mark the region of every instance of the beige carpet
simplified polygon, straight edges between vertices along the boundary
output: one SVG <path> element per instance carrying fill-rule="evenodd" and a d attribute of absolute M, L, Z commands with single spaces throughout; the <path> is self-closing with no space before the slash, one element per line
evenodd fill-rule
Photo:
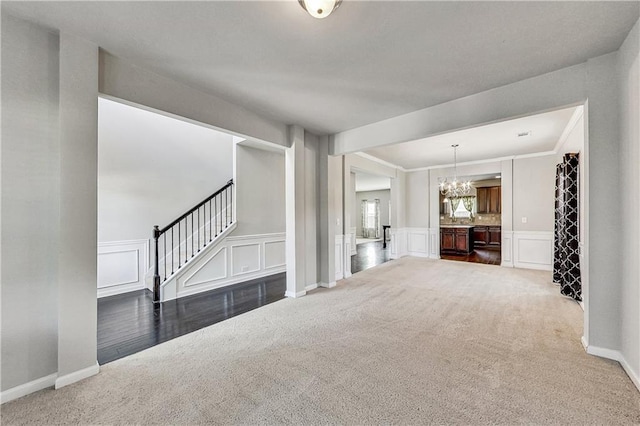
<path fill-rule="evenodd" d="M 320 289 L 303 298 L 282 300 L 102 367 L 99 375 L 57 391 L 45 390 L 2 406 L 2 424 L 94 424 L 117 423 L 164 424 L 232 423 L 251 424 L 379 424 L 460 423 L 615 424 L 640 423 L 640 395 L 617 363 L 587 355 L 580 344 L 582 313 L 577 304 L 560 296 L 548 273 L 455 262 L 405 258 L 361 272 L 330 290 Z"/>

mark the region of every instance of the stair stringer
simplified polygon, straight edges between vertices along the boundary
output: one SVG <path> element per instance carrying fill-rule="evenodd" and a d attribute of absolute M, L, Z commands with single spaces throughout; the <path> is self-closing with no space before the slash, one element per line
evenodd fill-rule
<path fill-rule="evenodd" d="M 171 275 L 161 285 L 160 301 L 167 301 L 193 294 L 228 285 L 229 283 L 225 282 L 204 286 L 198 286 L 191 291 L 180 291 L 179 286 L 179 280 L 183 278 L 192 276 L 208 264 L 219 252 L 220 248 L 226 248 L 229 235 L 236 229 L 237 223 L 234 222 L 225 229 L 222 233 L 218 235 L 214 241 L 206 246 L 184 265 Z"/>

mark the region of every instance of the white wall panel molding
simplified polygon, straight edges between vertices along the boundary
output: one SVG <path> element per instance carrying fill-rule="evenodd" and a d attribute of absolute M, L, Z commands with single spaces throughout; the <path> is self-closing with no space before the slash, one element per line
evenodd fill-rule
<path fill-rule="evenodd" d="M 144 278 L 146 273 L 149 268 L 148 261 L 149 257 L 148 254 L 149 240 L 129 240 L 123 241 L 99 242 L 97 259 L 98 271 L 97 291 L 98 297 L 103 297 L 141 289 L 145 288 Z"/>
<path fill-rule="evenodd" d="M 238 236 L 231 236 L 207 247 L 192 261 L 168 280 L 162 285 L 161 298 L 164 301 L 186 296 L 286 271 L 286 254 L 285 233 L 274 233 Z"/>
<path fill-rule="evenodd" d="M 357 228 L 355 227 L 351 227 L 350 230 L 349 235 L 350 239 L 350 246 L 351 248 L 350 253 L 351 255 L 355 255 L 357 253 L 356 246 L 356 238 Z"/>
<path fill-rule="evenodd" d="M 549 232 L 513 231 L 513 261 L 514 267 L 531 269 L 552 270 L 553 238 L 553 232 Z"/>
<path fill-rule="evenodd" d="M 429 228 L 406 228 L 407 232 L 407 249 L 408 255 L 412 256 L 421 257 L 430 257 L 429 247 L 430 237 L 430 232 Z"/>
<path fill-rule="evenodd" d="M 433 259 L 440 259 L 440 228 L 428 228 L 429 232 L 429 257 Z"/>
<path fill-rule="evenodd" d="M 336 235 L 335 238 L 335 277 L 336 281 L 344 278 L 344 266 L 343 245 L 343 239 L 344 239 L 343 235 Z"/>
<path fill-rule="evenodd" d="M 404 256 L 408 255 L 407 244 L 407 228 L 390 228 L 391 242 L 391 252 L 390 257 L 393 259 L 397 259 Z"/>
<path fill-rule="evenodd" d="M 351 269 L 351 255 L 353 245 L 352 244 L 352 239 L 355 239 L 355 234 L 348 234 L 344 236 L 344 247 L 343 254 L 344 252 L 343 270 L 344 278 L 348 278 L 352 276 Z"/>
<path fill-rule="evenodd" d="M 510 267 L 514 267 L 513 256 L 513 231 L 506 231 L 503 229 L 501 233 L 501 239 L 502 237 L 501 246 L 501 266 Z"/>

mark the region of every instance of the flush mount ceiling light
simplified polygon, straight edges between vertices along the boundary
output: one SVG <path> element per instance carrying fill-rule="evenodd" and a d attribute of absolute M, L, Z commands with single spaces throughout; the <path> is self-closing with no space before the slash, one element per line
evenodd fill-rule
<path fill-rule="evenodd" d="M 311 16 L 315 18 L 320 19 L 324 18 L 330 15 L 333 11 L 339 7 L 343 0 L 298 0 L 300 4 Z"/>
<path fill-rule="evenodd" d="M 458 144 L 453 144 L 455 145 L 451 145 L 454 150 L 454 174 L 453 178 L 446 178 L 440 179 L 439 187 L 441 194 L 445 196 L 445 200 L 461 197 L 470 193 L 471 188 L 471 184 L 469 181 L 463 182 L 459 182 L 457 176 L 457 150 Z"/>

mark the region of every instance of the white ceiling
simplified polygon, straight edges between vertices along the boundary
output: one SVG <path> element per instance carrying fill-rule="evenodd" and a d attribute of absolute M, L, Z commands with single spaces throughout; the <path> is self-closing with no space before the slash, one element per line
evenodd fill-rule
<path fill-rule="evenodd" d="M 583 109 L 579 106 L 515 119 L 403 143 L 368 150 L 363 152 L 407 169 L 453 164 L 454 149 L 450 146 L 458 143 L 457 154 L 458 163 L 553 151 L 567 127 L 572 125 Z M 528 136 L 518 136 L 518 133 L 531 132 Z"/>
<path fill-rule="evenodd" d="M 356 192 L 369 191 L 389 189 L 391 188 L 391 181 L 389 177 L 375 175 L 359 171 L 355 173 L 356 177 L 355 182 Z"/>
<path fill-rule="evenodd" d="M 2 10 L 93 41 L 109 52 L 288 124 L 299 124 L 313 132 L 330 134 L 378 121 L 583 62 L 589 58 L 617 50 L 640 14 L 640 2 L 473 2 L 397 1 L 381 2 L 345 0 L 339 9 L 323 21 L 312 18 L 294 1 L 122 2 L 81 1 L 75 2 L 2 2 Z"/>

